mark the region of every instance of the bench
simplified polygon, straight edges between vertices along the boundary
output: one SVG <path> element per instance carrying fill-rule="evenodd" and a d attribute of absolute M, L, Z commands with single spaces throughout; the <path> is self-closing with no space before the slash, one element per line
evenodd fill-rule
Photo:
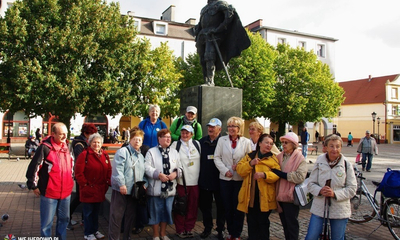
<path fill-rule="evenodd" d="M 120 144 L 114 143 L 116 144 L 109 143 L 105 143 L 102 145 L 102 149 L 109 154 L 115 154 L 117 150 L 121 148 L 123 144 L 122 143 Z"/>
<path fill-rule="evenodd" d="M 8 159 L 10 159 L 11 146 L 10 143 L 0 143 L 0 153 L 4 153 L 8 154 Z"/>
<path fill-rule="evenodd" d="M 308 151 L 310 152 L 311 151 L 310 155 L 313 155 L 311 154 L 315 151 L 317 156 L 318 152 L 318 146 L 312 145 L 308 145 Z"/>

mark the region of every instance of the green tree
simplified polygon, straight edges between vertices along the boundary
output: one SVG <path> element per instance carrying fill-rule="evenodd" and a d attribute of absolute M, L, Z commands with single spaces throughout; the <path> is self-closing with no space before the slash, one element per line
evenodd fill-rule
<path fill-rule="evenodd" d="M 298 48 L 294 49 L 287 45 L 278 44 L 277 49 L 278 55 L 275 59 L 274 66 L 274 70 L 276 75 L 275 92 L 275 97 L 273 102 L 268 105 L 266 114 L 271 121 L 279 123 L 279 131 L 277 139 L 285 133 L 285 123 L 295 125 L 301 122 L 313 122 L 320 121 L 323 116 L 328 118 L 336 116 L 338 109 L 344 100 L 344 91 L 333 79 L 328 66 L 317 59 L 317 57 L 312 51 L 307 52 L 303 49 Z"/>
<path fill-rule="evenodd" d="M 139 56 L 138 57 L 138 63 L 136 66 L 136 79 L 138 82 L 139 94 L 135 94 L 135 105 L 132 112 L 133 115 L 146 117 L 148 114 L 148 104 L 158 104 L 161 109 L 161 116 L 167 116 L 171 117 L 176 116 L 179 112 L 179 105 L 180 101 L 179 96 L 179 88 L 181 75 L 176 68 L 175 62 L 176 60 L 171 49 L 170 51 L 167 43 L 161 43 L 161 45 L 153 50 L 150 50 L 151 46 L 148 39 L 142 39 L 140 44 L 143 46 Z"/>
<path fill-rule="evenodd" d="M 2 91 L 0 98 L 0 110 L 15 112 L 22 109 L 31 117 L 51 113 L 58 116 L 59 120 L 69 125 L 70 118 L 77 112 L 85 115 L 129 113 L 134 103 L 132 96 L 139 90 L 136 86 L 135 63 L 140 47 L 135 40 L 136 33 L 132 18 L 120 15 L 119 4 L 112 3 L 108 4 L 101 0 L 24 0 L 15 2 L 13 6 L 7 10 L 5 17 L 0 19 L 0 83 Z"/>
<path fill-rule="evenodd" d="M 251 119 L 257 117 L 266 116 L 267 106 L 274 98 L 275 92 L 273 88 L 275 80 L 273 68 L 274 59 L 276 55 L 274 48 L 267 43 L 259 34 L 255 34 L 248 32 L 249 37 L 251 41 L 251 46 L 242 52 L 240 56 L 235 58 L 231 59 L 228 65 L 228 70 L 234 87 L 243 89 L 243 119 Z M 182 89 L 193 86 L 204 84 L 201 66 L 198 54 L 188 55 L 186 62 L 182 60 L 178 62 L 178 67 L 181 71 L 183 78 L 181 87 Z M 229 81 L 224 71 L 220 71 L 215 74 L 214 82 L 217 86 L 230 87 Z"/>

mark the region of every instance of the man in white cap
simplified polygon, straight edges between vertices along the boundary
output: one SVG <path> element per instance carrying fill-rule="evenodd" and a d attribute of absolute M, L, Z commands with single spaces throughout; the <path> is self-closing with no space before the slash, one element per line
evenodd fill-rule
<path fill-rule="evenodd" d="M 371 131 L 367 130 L 365 135 L 367 135 L 365 137 L 361 138 L 357 150 L 358 153 L 362 153 L 362 170 L 365 171 L 365 170 L 369 173 L 372 166 L 373 153 L 374 154 L 378 155 L 378 149 L 377 144 L 374 138 L 370 136 L 370 132 Z M 366 162 L 366 161 L 368 157 L 368 161 L 366 165 Z"/>
<path fill-rule="evenodd" d="M 194 129 L 194 133 L 192 137 L 192 138 L 196 140 L 200 140 L 202 137 L 202 131 L 201 124 L 197 122 L 196 118 L 197 114 L 197 108 L 193 106 L 188 106 L 186 109 L 186 114 L 174 120 L 170 128 L 172 140 L 176 141 L 180 138 L 181 130 L 182 126 L 186 125 L 190 125 Z"/>
<path fill-rule="evenodd" d="M 199 185 L 200 192 L 199 197 L 199 207 L 203 216 L 204 231 L 200 235 L 201 238 L 206 238 L 210 235 L 213 228 L 213 224 L 212 209 L 213 199 L 215 199 L 217 210 L 217 215 L 216 222 L 218 235 L 218 239 L 223 239 L 223 234 L 225 222 L 225 215 L 219 187 L 219 172 L 214 163 L 214 154 L 217 143 L 221 134 L 222 122 L 217 118 L 212 118 L 207 125 L 208 129 L 208 135 L 204 137 L 200 140 L 201 150 Z"/>

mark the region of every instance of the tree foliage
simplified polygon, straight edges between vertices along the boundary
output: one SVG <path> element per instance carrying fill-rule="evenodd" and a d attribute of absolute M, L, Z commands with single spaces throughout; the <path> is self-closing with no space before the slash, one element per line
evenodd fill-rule
<path fill-rule="evenodd" d="M 133 87 L 137 84 L 135 62 L 141 49 L 135 40 L 136 34 L 132 19 L 120 14 L 119 5 L 114 3 L 107 4 L 100 0 L 24 0 L 15 2 L 13 6 L 7 10 L 5 17 L 0 19 L 0 83 L 2 91 L 0 98 L 0 110 L 15 112 L 22 109 L 31 117 L 51 113 L 58 116 L 60 120 L 68 124 L 71 117 L 76 113 L 87 115 L 128 113 L 134 104 L 132 96 L 140 89 Z"/>
<path fill-rule="evenodd" d="M 287 45 L 278 44 L 277 49 L 278 55 L 275 60 L 274 67 L 274 71 L 276 75 L 275 94 L 275 98 L 273 102 L 269 104 L 266 114 L 271 121 L 279 123 L 279 136 L 284 133 L 285 123 L 295 125 L 301 122 L 313 122 L 320 121 L 322 117 L 334 117 L 337 113 L 338 109 L 344 100 L 343 96 L 344 91 L 333 79 L 328 65 L 322 63 L 312 51 L 307 52 L 303 49 L 297 48 L 294 49 Z"/>
<path fill-rule="evenodd" d="M 151 46 L 149 40 L 143 39 L 139 42 L 143 46 L 137 61 L 136 70 L 137 74 L 136 79 L 138 83 L 137 88 L 138 92 L 135 96 L 134 105 L 131 114 L 135 116 L 141 116 L 146 117 L 148 114 L 148 104 L 158 104 L 161 109 L 161 116 L 167 116 L 171 117 L 176 116 L 179 112 L 179 105 L 180 101 L 179 96 L 179 88 L 181 75 L 176 68 L 175 62 L 176 60 L 171 49 L 170 51 L 167 43 L 161 43 L 161 45 L 153 50 L 150 50 Z"/>

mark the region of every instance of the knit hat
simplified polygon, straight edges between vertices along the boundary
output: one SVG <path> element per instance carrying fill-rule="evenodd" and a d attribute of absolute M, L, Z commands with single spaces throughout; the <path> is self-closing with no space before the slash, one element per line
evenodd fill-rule
<path fill-rule="evenodd" d="M 280 137 L 280 141 L 282 141 L 284 139 L 288 140 L 293 143 L 294 143 L 297 148 L 299 144 L 299 142 L 298 144 L 299 140 L 297 134 L 296 134 L 293 132 L 289 132 L 287 133 L 284 136 Z"/>

